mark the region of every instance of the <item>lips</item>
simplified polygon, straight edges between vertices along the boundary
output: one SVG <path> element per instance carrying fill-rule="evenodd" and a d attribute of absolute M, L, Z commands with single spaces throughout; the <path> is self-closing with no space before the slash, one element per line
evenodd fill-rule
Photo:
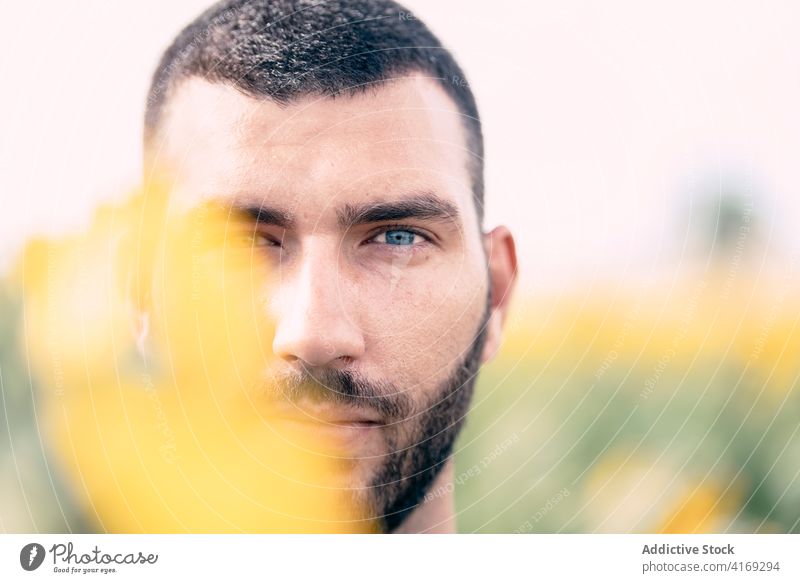
<path fill-rule="evenodd" d="M 292 443 L 304 450 L 345 459 L 361 459 L 381 454 L 384 443 L 380 428 L 386 424 L 370 411 L 336 407 L 301 407 L 288 402 L 276 406 L 267 416 L 266 422 Z"/>
<path fill-rule="evenodd" d="M 329 426 L 333 428 L 365 428 L 382 426 L 384 422 L 375 414 L 369 410 L 348 408 L 339 406 L 305 406 L 286 402 L 275 404 L 268 417 L 280 421 L 287 421 L 315 426 Z"/>

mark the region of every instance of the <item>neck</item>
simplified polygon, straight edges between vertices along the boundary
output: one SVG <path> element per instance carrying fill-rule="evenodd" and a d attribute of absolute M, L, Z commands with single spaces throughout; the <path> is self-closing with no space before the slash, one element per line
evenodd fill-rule
<path fill-rule="evenodd" d="M 454 483 L 454 463 L 452 457 L 446 463 L 428 490 L 423 501 L 394 532 L 400 534 L 420 533 L 443 534 L 451 534 L 456 532 L 456 528 L 453 487 Z"/>

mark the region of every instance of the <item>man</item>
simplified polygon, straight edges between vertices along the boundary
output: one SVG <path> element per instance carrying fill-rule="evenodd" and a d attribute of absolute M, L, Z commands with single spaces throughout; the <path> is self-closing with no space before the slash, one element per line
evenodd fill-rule
<path fill-rule="evenodd" d="M 452 57 L 417 17 L 391 0 L 233 0 L 214 5 L 180 33 L 157 66 L 147 102 L 145 137 L 146 180 L 168 175 L 171 208 L 184 210 L 214 203 L 233 210 L 245 222 L 253 261 L 269 266 L 273 275 L 261 306 L 274 325 L 270 354 L 264 358 L 261 397 L 270 403 L 265 419 L 269 424 L 319 436 L 347 465 L 343 484 L 386 532 L 448 532 L 456 530 L 452 494 L 424 499 L 426 493 L 453 481 L 453 443 L 463 425 L 480 365 L 498 350 L 517 267 L 513 238 L 504 226 L 483 234 L 483 144 L 477 108 L 465 76 Z M 146 298 L 138 303 L 139 337 L 148 334 L 143 324 L 157 308 Z"/>

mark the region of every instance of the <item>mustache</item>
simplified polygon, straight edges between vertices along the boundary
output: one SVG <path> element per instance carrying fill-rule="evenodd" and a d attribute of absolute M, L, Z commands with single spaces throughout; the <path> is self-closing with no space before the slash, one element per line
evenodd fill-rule
<path fill-rule="evenodd" d="M 324 369 L 314 370 L 305 369 L 270 377 L 270 381 L 260 385 L 256 391 L 269 402 L 286 401 L 296 404 L 304 403 L 341 405 L 355 409 L 367 409 L 375 412 L 388 421 L 398 421 L 408 418 L 411 414 L 413 404 L 409 396 L 390 383 L 382 381 L 372 381 L 353 371 L 333 369 Z"/>

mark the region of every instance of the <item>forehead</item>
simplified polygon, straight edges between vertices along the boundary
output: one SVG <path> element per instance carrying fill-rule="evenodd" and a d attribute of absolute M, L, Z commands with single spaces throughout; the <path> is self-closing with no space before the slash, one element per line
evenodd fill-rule
<path fill-rule="evenodd" d="M 158 167 L 168 167 L 175 175 L 180 196 L 186 204 L 211 196 L 242 195 L 297 204 L 305 202 L 328 207 L 336 198 L 344 202 L 366 198 L 386 199 L 413 191 L 431 191 L 454 202 L 466 217 L 475 216 L 468 170 L 469 152 L 461 112 L 436 81 L 416 75 L 394 80 L 352 96 L 328 97 L 308 95 L 287 105 L 250 97 L 227 85 L 192 78 L 182 82 L 168 102 L 159 133 L 149 153 Z"/>

